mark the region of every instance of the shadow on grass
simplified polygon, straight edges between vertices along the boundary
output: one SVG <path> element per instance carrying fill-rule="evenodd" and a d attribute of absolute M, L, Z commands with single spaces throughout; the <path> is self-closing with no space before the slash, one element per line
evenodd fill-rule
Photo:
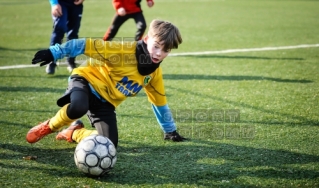
<path fill-rule="evenodd" d="M 211 80 L 230 81 L 251 81 L 249 80 L 258 81 L 263 80 L 279 82 L 294 83 L 310 83 L 314 82 L 310 80 L 305 80 L 287 79 L 275 78 L 271 77 L 257 76 L 247 76 L 239 75 L 235 76 L 217 75 L 202 75 L 184 74 L 165 74 L 163 75 L 164 79 L 173 80 L 190 80 L 194 79 L 203 80 Z"/>
<path fill-rule="evenodd" d="M 257 181 L 262 184 L 272 182 L 270 183 L 288 184 L 290 181 L 303 180 L 311 181 L 319 177 L 319 172 L 315 169 L 314 165 L 318 166 L 319 156 L 304 154 L 282 150 L 275 150 L 242 146 L 224 143 L 218 143 L 199 140 L 192 140 L 192 146 L 187 143 L 169 143 L 165 146 L 152 146 L 130 142 L 121 142 L 126 146 L 118 148 L 118 161 L 111 173 L 106 176 L 94 179 L 96 181 L 123 185 L 150 186 L 158 186 L 165 184 L 180 185 L 178 184 L 204 186 L 208 187 L 215 186 L 249 186 L 256 185 Z M 73 154 L 74 148 L 46 149 L 12 144 L 0 144 L 1 149 L 9 150 L 14 152 L 3 152 L 0 156 L 0 161 L 15 159 L 22 160 L 23 156 L 30 155 L 35 155 L 39 158 L 34 161 L 30 161 L 31 165 L 26 166 L 12 163 L 8 164 L 0 163 L 0 167 L 13 170 L 26 168 L 31 176 L 36 180 L 40 180 L 45 173 L 48 176 L 64 178 L 71 177 L 85 177 L 85 175 L 77 171 L 73 161 Z M 254 182 L 237 179 L 242 177 L 249 178 L 259 178 Z"/>
<path fill-rule="evenodd" d="M 110 177 L 105 177 L 100 181 L 110 182 L 114 182 L 119 184 L 140 185 L 146 184 L 151 185 L 171 184 L 175 185 L 182 184 L 211 187 L 212 186 L 221 186 L 228 182 L 232 185 L 241 186 L 247 186 L 247 184 L 242 184 L 236 179 L 243 176 L 264 179 L 282 178 L 286 180 L 307 179 L 314 179 L 319 177 L 319 173 L 313 169 L 304 169 L 296 167 L 287 167 L 287 165 L 299 165 L 316 162 L 319 158 L 318 156 L 301 154 L 280 150 L 259 149 L 234 145 L 201 141 L 195 141 L 198 146 L 180 146 L 178 142 L 173 146 L 163 147 L 135 146 L 120 148 L 123 154 L 119 154 L 119 160 L 125 161 L 112 173 Z M 136 156 L 131 155 L 136 153 Z"/>
<path fill-rule="evenodd" d="M 67 161 L 65 158 L 66 156 L 73 156 L 74 149 L 67 148 L 61 149 L 46 149 L 34 147 L 30 144 L 30 146 L 26 146 L 11 144 L 0 144 L 1 150 L 10 150 L 16 154 L 9 153 L 11 152 L 6 152 L 0 156 L 0 161 L 5 160 L 13 160 L 16 162 L 9 164 L 5 164 L 0 162 L 0 168 L 12 168 L 12 170 L 16 168 L 24 169 L 30 171 L 30 173 L 45 173 L 53 175 L 65 174 L 62 170 L 57 170 L 59 166 L 63 167 L 67 165 L 71 167 L 74 162 L 72 159 Z M 22 167 L 20 164 L 18 168 L 14 163 L 18 163 L 29 161 L 31 164 L 31 166 Z M 27 156 L 35 156 L 38 158 L 35 160 L 24 160 L 23 158 Z M 36 164 L 44 164 L 49 165 L 52 167 L 44 168 L 49 171 L 45 172 L 43 166 Z M 70 168 L 69 173 L 74 173 L 75 168 Z M 52 165 L 56 166 L 57 168 L 51 166 Z M 56 163 L 58 159 L 60 162 Z M 23 136 L 23 142 L 25 140 Z M 66 161 L 69 163 L 71 164 L 67 164 Z M 64 158 L 61 158 L 62 155 Z"/>

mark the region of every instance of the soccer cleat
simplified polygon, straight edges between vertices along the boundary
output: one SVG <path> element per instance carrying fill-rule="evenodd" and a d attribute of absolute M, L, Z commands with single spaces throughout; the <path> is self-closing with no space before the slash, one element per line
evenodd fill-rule
<path fill-rule="evenodd" d="M 38 141 L 48 134 L 52 133 L 52 131 L 49 126 L 50 119 L 34 127 L 29 130 L 26 136 L 26 140 L 30 143 L 34 143 Z"/>
<path fill-rule="evenodd" d="M 68 65 L 67 70 L 70 72 L 68 73 L 72 73 L 73 69 L 76 68 L 76 64 L 73 62 L 68 62 Z"/>
<path fill-rule="evenodd" d="M 57 65 L 56 64 L 55 62 L 51 62 L 48 66 L 47 64 L 46 71 L 46 73 L 49 74 L 54 74 L 55 73 L 55 69 Z"/>
<path fill-rule="evenodd" d="M 72 137 L 72 133 L 73 135 L 74 130 L 84 128 L 84 125 L 82 121 L 81 120 L 77 120 L 73 122 L 68 128 L 63 130 L 57 134 L 56 139 L 57 140 L 66 140 L 68 142 L 73 142 Z"/>
<path fill-rule="evenodd" d="M 74 68 L 73 68 L 70 66 L 68 66 L 67 69 L 69 73 L 73 73 L 72 72 Z"/>
<path fill-rule="evenodd" d="M 67 66 L 68 64 L 67 70 L 70 72 L 68 73 L 72 73 L 73 69 L 76 68 L 75 59 L 74 57 L 71 57 L 67 58 Z"/>

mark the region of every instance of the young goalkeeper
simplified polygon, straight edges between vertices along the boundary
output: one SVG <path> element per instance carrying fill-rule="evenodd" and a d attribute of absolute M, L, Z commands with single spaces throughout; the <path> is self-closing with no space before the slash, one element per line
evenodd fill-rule
<path fill-rule="evenodd" d="M 161 63 L 168 55 L 172 49 L 177 49 L 178 45 L 182 43 L 182 39 L 178 28 L 169 22 L 160 20 L 152 20 L 148 33 L 142 40 L 136 41 L 104 41 L 101 39 L 77 39 L 71 40 L 61 45 L 57 44 L 46 50 L 41 50 L 36 53 L 31 64 L 41 63 L 41 66 L 65 57 L 74 57 L 83 53 L 90 58 L 84 64 L 79 67 L 74 69 L 70 78 L 67 90 L 63 96 L 57 100 L 57 105 L 62 107 L 55 116 L 44 122 L 30 129 L 26 136 L 26 140 L 30 143 L 34 143 L 51 133 L 56 132 L 64 126 L 70 125 L 69 127 L 58 134 L 55 139 L 79 142 L 84 138 L 92 134 L 99 134 L 108 137 L 114 144 L 117 148 L 118 140 L 118 131 L 116 117 L 115 108 L 128 97 L 134 97 L 143 87 L 157 119 L 157 120 L 164 132 L 164 139 L 176 141 L 182 141 L 186 139 L 178 134 L 176 127 L 166 100 L 162 75 Z M 81 121 L 75 121 L 85 115 L 86 113 L 92 125 L 97 130 L 89 130 L 85 129 Z"/>

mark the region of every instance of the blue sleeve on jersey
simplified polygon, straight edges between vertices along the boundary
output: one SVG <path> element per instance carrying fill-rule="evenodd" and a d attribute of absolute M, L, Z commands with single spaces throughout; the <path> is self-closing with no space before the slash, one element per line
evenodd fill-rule
<path fill-rule="evenodd" d="M 60 45 L 61 44 L 55 44 L 54 46 L 50 46 L 49 48 L 53 56 L 55 61 L 59 60 L 57 59 L 62 59 L 65 57 L 75 57 L 78 55 L 83 54 L 85 50 L 86 40 L 87 39 L 75 39 L 67 41 L 67 42 Z"/>
<path fill-rule="evenodd" d="M 59 4 L 58 1 L 59 0 L 49 0 L 51 6 Z"/>
<path fill-rule="evenodd" d="M 157 119 L 157 120 L 161 127 L 164 132 L 167 133 L 172 132 L 176 130 L 176 126 L 173 119 L 172 114 L 168 106 L 169 105 L 160 106 L 156 106 L 153 104 L 152 103 L 152 108 L 155 115 Z"/>

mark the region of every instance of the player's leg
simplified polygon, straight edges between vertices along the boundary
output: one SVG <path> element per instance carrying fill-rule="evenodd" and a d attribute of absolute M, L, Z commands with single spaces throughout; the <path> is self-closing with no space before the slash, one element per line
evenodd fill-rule
<path fill-rule="evenodd" d="M 67 140 L 69 142 L 76 142 L 78 143 L 83 139 L 88 136 L 92 135 L 96 135 L 98 134 L 97 130 L 91 130 L 84 128 L 79 128 L 81 129 L 76 129 L 71 132 L 70 131 L 68 132 L 70 136 L 64 137 L 63 139 L 59 139 L 60 140 Z M 62 132 L 57 135 L 56 139 L 58 139 L 58 138 L 57 137 L 65 131 L 68 130 L 68 129 L 64 130 Z"/>
<path fill-rule="evenodd" d="M 83 4 L 79 5 L 78 5 L 73 4 L 68 6 L 68 13 L 67 32 L 67 40 L 78 39 L 78 35 L 80 27 L 82 17 L 83 9 Z M 68 65 L 67 69 L 68 69 L 70 73 L 76 66 L 74 57 L 71 57 L 67 58 Z"/>
<path fill-rule="evenodd" d="M 57 101 L 58 105 L 63 107 L 56 113 L 55 116 L 48 120 L 36 126 L 29 130 L 27 134 L 26 139 L 29 143 L 34 143 L 38 141 L 48 134 L 55 132 L 59 130 L 64 126 L 69 125 L 77 119 L 78 119 L 85 115 L 89 108 L 89 89 L 88 82 L 84 79 L 80 77 L 73 77 L 69 82 L 69 86 L 67 90 L 66 94 Z"/>
<path fill-rule="evenodd" d="M 87 114 L 91 123 L 92 126 L 95 127 L 99 135 L 102 135 L 107 137 L 112 141 L 116 148 L 118 144 L 118 133 L 116 115 L 114 106 L 108 102 L 105 101 L 103 102 L 95 97 L 94 95 L 94 97 L 90 102 L 90 109 Z"/>
<path fill-rule="evenodd" d="M 90 121 L 92 126 L 96 128 L 96 130 L 89 130 L 85 128 L 79 123 L 72 124 L 66 129 L 60 132 L 56 137 L 57 140 L 65 140 L 69 142 L 79 142 L 86 137 L 91 135 L 96 134 L 102 135 L 107 137 L 113 142 L 115 146 L 117 146 L 118 138 L 117 126 L 116 119 L 115 109 L 113 105 L 105 101 L 102 101 L 98 98 L 92 93 L 90 91 L 89 96 L 89 109 L 87 115 Z"/>
<path fill-rule="evenodd" d="M 85 135 L 90 135 L 91 133 L 91 132 L 88 134 L 85 132 L 87 131 L 84 127 L 84 126 L 83 122 L 79 119 L 71 123 L 71 124 L 68 128 L 63 130 L 57 134 L 56 139 L 57 140 L 66 140 L 68 142 L 74 142 L 73 138 L 72 138 L 74 131 L 79 130 L 81 130 L 81 133 L 79 134 Z"/>
<path fill-rule="evenodd" d="M 116 35 L 118 31 L 122 24 L 130 18 L 130 16 L 129 15 L 121 16 L 120 16 L 116 14 L 113 19 L 112 22 L 111 26 L 108 29 L 105 34 L 103 38 L 104 41 L 111 41 Z"/>
<path fill-rule="evenodd" d="M 117 148 L 118 142 L 118 133 L 117 124 L 114 111 L 111 112 L 111 113 L 104 115 L 104 117 L 97 121 L 95 120 L 94 124 L 93 124 L 96 129 L 98 134 L 101 135 L 102 135 L 110 139 Z"/>
<path fill-rule="evenodd" d="M 141 39 L 142 39 L 143 36 L 147 26 L 144 16 L 142 12 L 140 12 L 132 14 L 133 17 L 135 21 L 137 29 L 135 36 L 135 40 L 137 41 Z"/>
<path fill-rule="evenodd" d="M 51 36 L 50 42 L 50 46 L 57 44 L 55 43 L 61 44 L 65 34 L 67 31 L 67 9 L 65 5 L 64 4 L 60 4 L 62 11 L 62 16 L 58 17 L 56 17 L 52 16 L 53 22 L 53 30 Z M 46 73 L 49 74 L 55 74 L 56 62 L 51 62 L 46 68 Z"/>

